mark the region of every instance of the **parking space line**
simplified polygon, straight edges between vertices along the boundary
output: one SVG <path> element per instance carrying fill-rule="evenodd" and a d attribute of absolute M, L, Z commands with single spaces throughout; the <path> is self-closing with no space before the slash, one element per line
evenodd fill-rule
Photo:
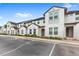
<path fill-rule="evenodd" d="M 27 44 L 25 43 L 23 44 L 22 44 L 16 48 L 10 51 L 4 53 L 0 55 L 1 56 L 5 55 L 14 51 L 20 48 L 25 45 Z"/>
<path fill-rule="evenodd" d="M 52 55 L 55 48 L 56 43 L 54 43 L 54 44 L 49 55 L 50 57 Z"/>

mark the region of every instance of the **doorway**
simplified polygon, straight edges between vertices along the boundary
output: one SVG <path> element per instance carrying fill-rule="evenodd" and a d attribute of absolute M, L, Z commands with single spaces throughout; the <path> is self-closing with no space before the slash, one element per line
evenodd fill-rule
<path fill-rule="evenodd" d="M 45 36 L 45 29 L 41 29 L 41 36 Z"/>
<path fill-rule="evenodd" d="M 69 27 L 66 27 L 66 37 L 68 37 L 72 38 L 73 36 L 73 26 Z"/>

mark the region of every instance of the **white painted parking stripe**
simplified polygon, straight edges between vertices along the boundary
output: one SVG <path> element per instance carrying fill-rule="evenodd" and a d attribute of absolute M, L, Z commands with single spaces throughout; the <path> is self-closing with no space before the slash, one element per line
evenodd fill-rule
<path fill-rule="evenodd" d="M 25 42 L 27 43 L 22 44 L 16 48 L 10 51 L 4 53 L 0 55 L 1 56 L 5 55 L 14 51 L 18 49 L 27 44 L 31 44 L 29 43 Z"/>
<path fill-rule="evenodd" d="M 52 55 L 56 44 L 55 42 L 54 44 L 49 55 L 50 57 Z"/>

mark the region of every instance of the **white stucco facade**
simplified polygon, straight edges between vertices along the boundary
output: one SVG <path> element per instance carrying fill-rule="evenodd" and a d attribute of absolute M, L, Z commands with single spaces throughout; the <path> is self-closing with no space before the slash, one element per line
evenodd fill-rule
<path fill-rule="evenodd" d="M 30 24 L 28 27 L 27 32 L 28 34 L 34 34 L 34 33 L 34 29 L 36 33 L 35 34 L 35 35 L 39 36 L 39 26 L 38 26 L 34 24 Z M 31 29 L 31 33 L 30 32 Z"/>
<path fill-rule="evenodd" d="M 22 26 L 24 27 L 19 28 L 19 35 L 23 35 L 27 34 L 27 27 Z"/>
<path fill-rule="evenodd" d="M 3 32 L 9 34 L 17 34 L 22 35 L 29 34 L 34 35 L 34 34 L 38 36 L 41 36 L 54 37 L 52 36 L 56 37 L 60 37 L 64 38 L 65 37 L 79 39 L 79 11 L 67 11 L 67 8 L 61 7 L 60 7 L 54 6 L 56 7 L 52 7 L 45 12 L 43 16 L 43 17 L 38 18 L 34 19 L 21 22 L 17 23 L 11 22 L 9 22 L 5 24 L 7 27 L 4 28 L 4 26 L 1 28 L 1 32 Z M 14 33 L 12 33 L 13 30 Z"/>
<path fill-rule="evenodd" d="M 64 37 L 64 28 L 65 30 L 64 21 L 64 9 L 58 8 L 53 8 L 49 10 L 45 15 L 45 30 L 46 28 L 45 32 L 45 36 L 57 36 Z M 53 20 L 49 20 L 49 12 L 54 12 L 52 11 L 57 12 L 58 12 L 59 15 L 57 21 L 56 22 Z M 49 35 L 49 27 L 55 28 L 53 27 L 58 27 L 58 35 L 53 35 L 55 34 Z M 59 9 L 57 11 L 53 9 Z M 62 28 L 62 29 L 61 30 L 61 28 Z M 53 30 L 52 29 L 52 31 L 53 31 Z"/>

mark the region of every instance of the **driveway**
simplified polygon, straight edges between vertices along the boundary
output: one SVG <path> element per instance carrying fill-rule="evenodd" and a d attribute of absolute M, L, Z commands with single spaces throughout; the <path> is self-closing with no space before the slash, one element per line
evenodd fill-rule
<path fill-rule="evenodd" d="M 25 39 L 21 38 L 17 38 L 5 36 L 6 37 L 0 36 L 0 56 L 79 56 L 79 46 L 77 45 L 70 44 L 60 43 L 49 42 L 45 41 L 46 42 L 42 41 L 34 40 L 30 40 L 27 38 Z"/>

